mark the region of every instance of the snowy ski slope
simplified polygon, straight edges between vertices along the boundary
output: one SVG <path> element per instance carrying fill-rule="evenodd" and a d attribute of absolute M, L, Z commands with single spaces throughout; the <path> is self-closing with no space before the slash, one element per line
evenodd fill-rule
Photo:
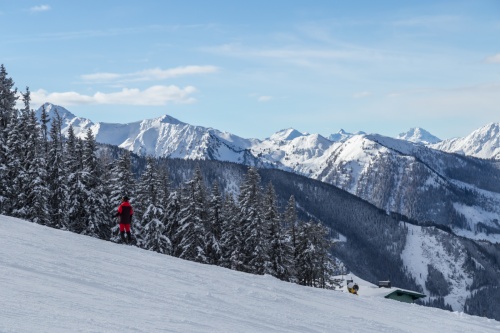
<path fill-rule="evenodd" d="M 500 332 L 500 322 L 488 319 L 403 303 L 372 296 L 355 296 L 347 293 L 309 288 L 279 281 L 269 276 L 255 276 L 212 266 L 198 264 L 128 246 L 115 244 L 59 230 L 52 229 L 9 217 L 0 216 L 0 333 L 38 332 L 135 332 L 334 332 Z"/>

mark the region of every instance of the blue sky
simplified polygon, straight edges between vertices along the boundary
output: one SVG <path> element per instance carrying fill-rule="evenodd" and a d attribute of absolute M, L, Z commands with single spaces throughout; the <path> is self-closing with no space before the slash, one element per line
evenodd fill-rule
<path fill-rule="evenodd" d="M 28 86 L 32 92 L 33 108 L 47 101 L 66 107 L 75 114 L 95 121 L 125 123 L 167 114 L 191 124 L 215 128 L 245 137 L 264 138 L 281 129 L 292 127 L 300 131 L 328 135 L 342 128 L 349 132 L 363 131 L 393 136 L 412 127 L 422 127 L 442 139 L 466 135 L 487 123 L 500 121 L 500 0 L 445 1 L 306 1 L 280 0 L 224 1 L 220 0 L 134 1 L 20 1 L 0 0 L 0 59 L 20 90 Z"/>

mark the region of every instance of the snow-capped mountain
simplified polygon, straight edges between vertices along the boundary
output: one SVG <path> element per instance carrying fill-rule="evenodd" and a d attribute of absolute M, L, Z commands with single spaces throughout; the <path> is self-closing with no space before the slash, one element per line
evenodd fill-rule
<path fill-rule="evenodd" d="M 66 136 L 70 125 L 72 126 L 76 137 L 84 139 L 89 128 L 93 133 L 97 142 L 115 145 L 141 155 L 148 155 L 192 159 L 209 159 L 234 162 L 249 165 L 262 166 L 259 159 L 253 156 L 248 149 L 254 141 L 241 138 L 232 134 L 205 127 L 189 125 L 167 115 L 158 118 L 145 120 L 126 124 L 96 123 L 84 118 L 77 117 L 64 108 L 47 103 L 43 106 L 51 119 L 55 116 L 56 110 L 63 120 L 62 133 Z M 42 111 L 41 107 L 36 113 L 39 118 Z"/>
<path fill-rule="evenodd" d="M 336 133 L 329 136 L 328 137 L 329 140 L 335 142 L 343 142 L 355 135 L 362 135 L 367 133 L 360 131 L 354 134 L 350 133 L 347 132 L 342 129 L 340 129 L 339 132 Z"/>
<path fill-rule="evenodd" d="M 374 332 L 472 332 L 491 333 L 500 331 L 500 321 L 399 302 L 383 298 L 378 287 L 355 278 L 360 285 L 359 297 L 340 291 L 317 289 L 280 281 L 268 275 L 259 276 L 187 261 L 134 247 L 120 245 L 85 236 L 46 227 L 14 218 L 0 216 L 0 268 L 2 280 L 0 292 L 4 306 L 0 307 L 0 332 L 11 332 L 232 332 Z"/>
<path fill-rule="evenodd" d="M 500 123 L 491 123 L 476 130 L 469 135 L 463 138 L 457 138 L 445 140 L 436 144 L 430 146 L 433 148 L 448 152 L 461 154 L 480 158 L 500 160 Z"/>
<path fill-rule="evenodd" d="M 472 238 L 500 241 L 500 226 L 497 221 L 500 214 L 500 174 L 497 167 L 487 162 L 447 153 L 407 140 L 413 138 L 423 142 L 433 138 L 421 129 L 413 131 L 411 136 L 405 136 L 406 140 L 399 140 L 379 135 L 351 134 L 341 131 L 342 137 L 334 142 L 318 134 L 308 134 L 292 129 L 282 130 L 263 140 L 246 139 L 210 128 L 190 125 L 168 116 L 127 124 L 95 123 L 75 116 L 63 108 L 45 104 L 51 117 L 56 109 L 64 118 L 63 134 L 72 125 L 78 137 L 84 138 L 88 128 L 92 130 L 98 142 L 116 145 L 142 155 L 167 156 L 185 159 L 203 159 L 235 162 L 239 164 L 278 168 L 332 184 L 366 200 L 387 212 L 396 212 L 420 221 L 432 221 L 452 227 L 456 233 Z M 481 144 L 480 151 L 499 154 L 498 141 L 498 124 L 492 124 L 471 134 L 465 142 Z"/>
<path fill-rule="evenodd" d="M 346 190 L 389 212 L 397 212 L 420 221 L 432 221 L 450 226 L 458 233 L 471 238 L 500 241 L 500 227 L 497 221 L 500 211 L 500 173 L 495 165 L 430 149 L 422 145 L 377 135 L 364 135 L 351 138 L 339 146 L 332 146 L 327 158 L 318 166 L 318 172 L 312 173 L 309 177 L 329 183 Z"/>
<path fill-rule="evenodd" d="M 442 141 L 442 140 L 433 135 L 427 131 L 421 128 L 416 127 L 418 128 L 412 128 L 408 131 L 403 133 L 400 133 L 397 137 L 398 139 L 405 140 L 416 143 L 429 144 L 435 144 Z"/>

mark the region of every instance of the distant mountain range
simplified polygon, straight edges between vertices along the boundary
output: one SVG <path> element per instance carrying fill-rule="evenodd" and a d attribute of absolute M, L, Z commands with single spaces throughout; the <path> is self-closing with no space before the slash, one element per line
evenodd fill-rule
<path fill-rule="evenodd" d="M 500 153 L 499 143 L 500 137 L 500 123 L 488 124 L 464 138 L 441 141 L 423 129 L 415 128 L 394 138 L 360 132 L 353 135 L 342 130 L 326 138 L 318 134 L 303 133 L 292 128 L 279 131 L 264 140 L 243 138 L 211 128 L 190 125 L 168 116 L 126 124 L 94 123 L 87 119 L 77 117 L 63 107 L 44 104 L 50 118 L 57 112 L 64 119 L 62 132 L 66 134 L 70 124 L 78 137 L 84 138 L 88 129 L 92 130 L 98 142 L 115 145 L 141 155 L 150 155 L 186 159 L 217 160 L 267 168 L 275 168 L 296 173 L 334 185 L 360 197 L 388 212 L 396 212 L 420 221 L 432 221 L 452 227 L 456 233 L 472 238 L 500 241 L 500 173 L 499 169 Z"/>

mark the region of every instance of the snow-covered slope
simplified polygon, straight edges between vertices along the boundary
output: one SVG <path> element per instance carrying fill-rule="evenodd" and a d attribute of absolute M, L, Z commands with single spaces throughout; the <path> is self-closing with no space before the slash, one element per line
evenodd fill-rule
<path fill-rule="evenodd" d="M 430 149 L 422 145 L 378 135 L 353 136 L 342 144 L 333 145 L 321 160 L 315 172 L 309 174 L 310 177 L 332 184 L 368 201 L 378 207 L 390 212 L 397 212 L 419 221 L 433 221 L 456 228 L 456 232 L 474 239 L 488 239 L 495 242 L 500 242 L 500 232 L 496 221 L 500 213 L 500 201 L 499 170 L 491 165 Z M 478 227 L 480 223 L 486 223 L 492 231 L 485 236 Z"/>
<path fill-rule="evenodd" d="M 423 228 L 418 226 L 408 225 L 409 231 L 405 248 L 401 255 L 410 275 L 414 277 L 416 281 L 423 289 L 426 295 L 431 296 L 435 290 L 429 290 L 429 284 L 437 281 L 432 281 L 433 277 L 429 273 L 429 266 L 431 266 L 442 274 L 444 287 L 439 290 L 446 303 L 450 305 L 454 309 L 463 309 L 465 304 L 466 298 L 470 296 L 470 287 L 473 281 L 473 276 L 464 270 L 467 257 L 464 247 L 457 238 L 450 237 L 447 233 L 435 228 Z M 434 294 L 434 298 L 438 296 Z"/>
<path fill-rule="evenodd" d="M 466 137 L 445 140 L 436 144 L 430 146 L 433 148 L 448 152 L 457 153 L 465 155 L 488 159 L 492 158 L 500 161 L 500 123 L 491 123 L 476 130 Z"/>
<path fill-rule="evenodd" d="M 441 140 L 427 131 L 421 128 L 417 127 L 418 128 L 412 128 L 408 131 L 403 133 L 400 133 L 397 138 L 398 139 L 405 140 L 416 143 L 429 144 L 434 144 L 440 142 Z"/>
<path fill-rule="evenodd" d="M 0 309 L 0 332 L 10 333 L 37 332 L 135 332 L 367 332 L 499 332 L 500 322 L 494 320 L 389 300 L 374 296 L 354 296 L 346 293 L 309 288 L 283 282 L 268 276 L 256 276 L 212 266 L 194 263 L 155 253 L 49 228 L 0 215 L 0 294 L 2 302 Z"/>

